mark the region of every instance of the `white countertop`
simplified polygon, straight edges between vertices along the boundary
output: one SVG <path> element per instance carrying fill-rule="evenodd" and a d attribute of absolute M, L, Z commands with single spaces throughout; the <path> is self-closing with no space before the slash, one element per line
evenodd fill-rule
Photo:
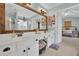
<path fill-rule="evenodd" d="M 30 38 L 31 36 L 34 37 L 34 34 L 29 34 L 31 35 L 27 34 L 23 34 L 23 36 L 19 37 L 18 38 L 16 34 L 0 34 L 0 45 L 6 44 L 19 41 L 26 40 L 22 38 Z"/>

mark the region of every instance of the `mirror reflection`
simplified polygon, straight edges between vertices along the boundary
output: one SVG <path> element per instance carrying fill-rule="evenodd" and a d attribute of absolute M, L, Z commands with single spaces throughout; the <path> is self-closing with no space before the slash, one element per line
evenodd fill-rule
<path fill-rule="evenodd" d="M 6 7 L 5 12 L 6 16 L 5 14 L 5 30 L 28 30 L 41 29 L 46 29 L 46 26 L 43 22 L 44 17 L 37 14 L 29 10 L 15 4 L 10 3 L 12 4 L 8 3 L 6 3 L 5 6 Z"/>

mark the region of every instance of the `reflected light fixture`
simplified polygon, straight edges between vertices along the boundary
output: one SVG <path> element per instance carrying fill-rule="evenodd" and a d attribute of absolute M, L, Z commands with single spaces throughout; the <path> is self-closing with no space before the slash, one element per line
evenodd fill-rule
<path fill-rule="evenodd" d="M 26 3 L 27 6 L 31 7 L 33 5 L 30 3 Z"/>
<path fill-rule="evenodd" d="M 42 14 L 46 14 L 46 10 L 42 8 L 39 8 L 39 10 L 41 13 Z"/>
<path fill-rule="evenodd" d="M 26 5 L 30 7 L 33 5 L 30 3 L 23 3 L 21 4 Z"/>

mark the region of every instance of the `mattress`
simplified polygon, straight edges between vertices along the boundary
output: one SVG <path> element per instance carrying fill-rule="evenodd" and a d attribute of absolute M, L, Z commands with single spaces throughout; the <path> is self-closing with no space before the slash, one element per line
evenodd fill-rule
<path fill-rule="evenodd" d="M 72 32 L 74 31 L 70 30 L 63 30 L 63 31 L 62 35 L 65 36 L 73 36 L 73 33 Z"/>

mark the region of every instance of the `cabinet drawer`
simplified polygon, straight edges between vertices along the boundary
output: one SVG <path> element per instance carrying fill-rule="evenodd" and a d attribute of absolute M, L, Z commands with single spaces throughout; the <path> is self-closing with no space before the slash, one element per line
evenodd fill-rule
<path fill-rule="evenodd" d="M 30 46 L 29 45 L 27 55 L 30 56 L 38 56 L 39 54 L 39 48 L 38 44 L 34 44 Z"/>
<path fill-rule="evenodd" d="M 18 42 L 17 45 L 17 51 L 19 56 L 25 56 L 23 55 L 27 56 L 27 48 L 28 44 L 27 41 L 20 41 L 22 42 Z"/>
<path fill-rule="evenodd" d="M 14 52 L 16 49 L 16 44 L 8 44 L 0 46 L 0 55 L 5 55 L 9 53 Z"/>

